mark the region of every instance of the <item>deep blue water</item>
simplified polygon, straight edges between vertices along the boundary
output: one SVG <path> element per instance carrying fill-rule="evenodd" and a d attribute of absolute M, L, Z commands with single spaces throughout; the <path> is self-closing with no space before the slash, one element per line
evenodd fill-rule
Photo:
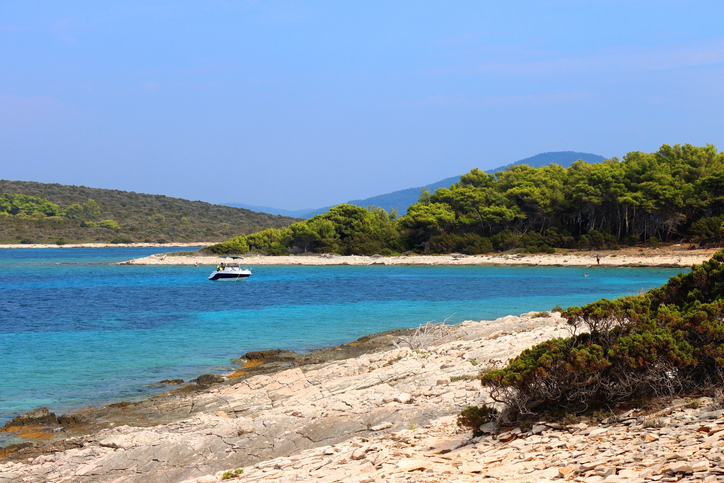
<path fill-rule="evenodd" d="M 349 342 L 363 335 L 448 318 L 450 323 L 485 319 L 560 306 L 580 305 L 603 297 L 612 298 L 657 286 L 679 271 L 674 269 L 498 267 L 332 267 L 254 266 L 252 278 L 242 283 L 215 283 L 206 281 L 212 267 L 174 266 L 119 266 L 111 263 L 158 252 L 159 248 L 114 248 L 106 249 L 0 249 L 0 425 L 20 413 L 43 405 L 58 413 L 87 406 L 139 397 L 167 389 L 152 386 L 157 380 L 179 378 L 187 380 L 204 373 L 233 369 L 231 361 L 248 351 L 273 348 L 303 350 Z"/>

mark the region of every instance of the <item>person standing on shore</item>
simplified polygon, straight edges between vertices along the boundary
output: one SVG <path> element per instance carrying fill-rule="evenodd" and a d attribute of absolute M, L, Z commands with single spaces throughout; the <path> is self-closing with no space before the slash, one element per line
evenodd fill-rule
<path fill-rule="evenodd" d="M 596 257 L 597 261 L 597 265 L 600 265 L 600 254 L 597 253 Z"/>

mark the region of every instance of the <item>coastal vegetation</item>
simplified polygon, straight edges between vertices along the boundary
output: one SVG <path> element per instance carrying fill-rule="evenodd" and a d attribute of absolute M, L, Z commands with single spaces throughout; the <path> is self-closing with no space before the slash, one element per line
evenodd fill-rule
<path fill-rule="evenodd" d="M 268 254 L 335 253 L 345 255 L 398 254 L 403 252 L 480 254 L 516 249 L 530 253 L 553 252 L 557 248 L 611 249 L 641 243 L 655 246 L 672 240 L 691 239 L 704 243 L 720 243 L 724 235 L 724 154 L 711 145 L 698 147 L 686 144 L 662 147 L 654 153 L 630 152 L 621 160 L 613 158 L 600 163 L 574 162 L 567 168 L 554 164 L 538 168 L 515 164 L 493 175 L 474 168 L 449 188 L 442 187 L 431 193 L 423 191 L 418 202 L 410 206 L 404 216 L 375 207 L 364 208 L 352 205 L 340 205 L 310 219 L 292 224 L 286 228 L 239 236 L 208 248 L 209 252 L 219 254 L 256 252 Z"/>
<path fill-rule="evenodd" d="M 158 243 L 220 241 L 240 233 L 251 233 L 270 228 L 275 229 L 287 227 L 295 219 L 197 201 L 190 201 L 158 195 L 54 184 L 0 180 L 0 243 L 53 243 L 57 244 L 90 242 L 113 243 L 128 243 L 135 242 Z"/>
<path fill-rule="evenodd" d="M 690 273 L 677 275 L 662 286 L 638 295 L 619 298 L 612 301 L 605 299 L 580 307 L 571 307 L 561 313 L 571 328 L 571 337 L 549 340 L 524 351 L 503 368 L 491 370 L 482 376 L 482 384 L 491 388 L 491 397 L 507 407 L 506 417 L 563 410 L 573 412 L 639 402 L 658 397 L 684 393 L 718 393 L 724 384 L 724 251 L 720 251 L 702 265 L 695 265 Z"/>

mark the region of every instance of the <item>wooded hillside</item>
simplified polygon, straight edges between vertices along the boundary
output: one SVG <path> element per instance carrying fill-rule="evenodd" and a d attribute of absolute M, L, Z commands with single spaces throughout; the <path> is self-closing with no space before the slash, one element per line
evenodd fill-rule
<path fill-rule="evenodd" d="M 348 204 L 331 208 L 328 212 L 282 230 L 271 230 L 230 240 L 209 249 L 216 253 L 242 253 L 253 251 L 277 254 L 311 252 L 331 252 L 345 254 L 390 254 L 408 251 L 423 253 L 444 253 L 459 252 L 474 254 L 520 249 L 530 252 L 551 252 L 558 248 L 613 248 L 640 243 L 655 245 L 672 240 L 689 240 L 700 243 L 719 244 L 724 236 L 724 155 L 711 145 L 700 147 L 688 145 L 661 146 L 655 153 L 630 152 L 620 161 L 616 158 L 593 164 L 577 160 L 568 169 L 556 164 L 538 168 L 517 164 L 493 175 L 474 169 L 449 188 L 439 188 L 433 194 L 423 192 L 418 203 L 410 206 L 403 217 L 377 208 L 366 209 Z"/>
<path fill-rule="evenodd" d="M 144 242 L 157 243 L 219 241 L 244 233 L 250 233 L 270 228 L 284 228 L 296 220 L 292 218 L 254 212 L 249 210 L 158 195 L 56 184 L 0 180 L 0 243 L 62 243 L 98 242 L 109 243 Z"/>

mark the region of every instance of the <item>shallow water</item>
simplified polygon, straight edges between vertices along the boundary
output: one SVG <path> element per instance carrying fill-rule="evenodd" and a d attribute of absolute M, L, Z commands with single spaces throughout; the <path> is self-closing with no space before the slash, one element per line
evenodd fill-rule
<path fill-rule="evenodd" d="M 449 323 L 486 319 L 560 306 L 579 305 L 604 297 L 613 298 L 663 284 L 677 269 L 539 267 L 267 266 L 252 267 L 253 275 L 247 282 L 215 283 L 207 281 L 211 267 L 175 266 L 118 266 L 110 263 L 153 254 L 158 248 L 103 248 L 95 249 L 0 249 L 0 425 L 18 414 L 36 407 L 47 406 L 56 413 L 123 399 L 128 400 L 168 389 L 152 385 L 163 379 L 191 379 L 203 373 L 232 370 L 231 360 L 251 350 L 278 348 L 302 351 L 351 341 L 367 334 L 449 318 Z"/>

